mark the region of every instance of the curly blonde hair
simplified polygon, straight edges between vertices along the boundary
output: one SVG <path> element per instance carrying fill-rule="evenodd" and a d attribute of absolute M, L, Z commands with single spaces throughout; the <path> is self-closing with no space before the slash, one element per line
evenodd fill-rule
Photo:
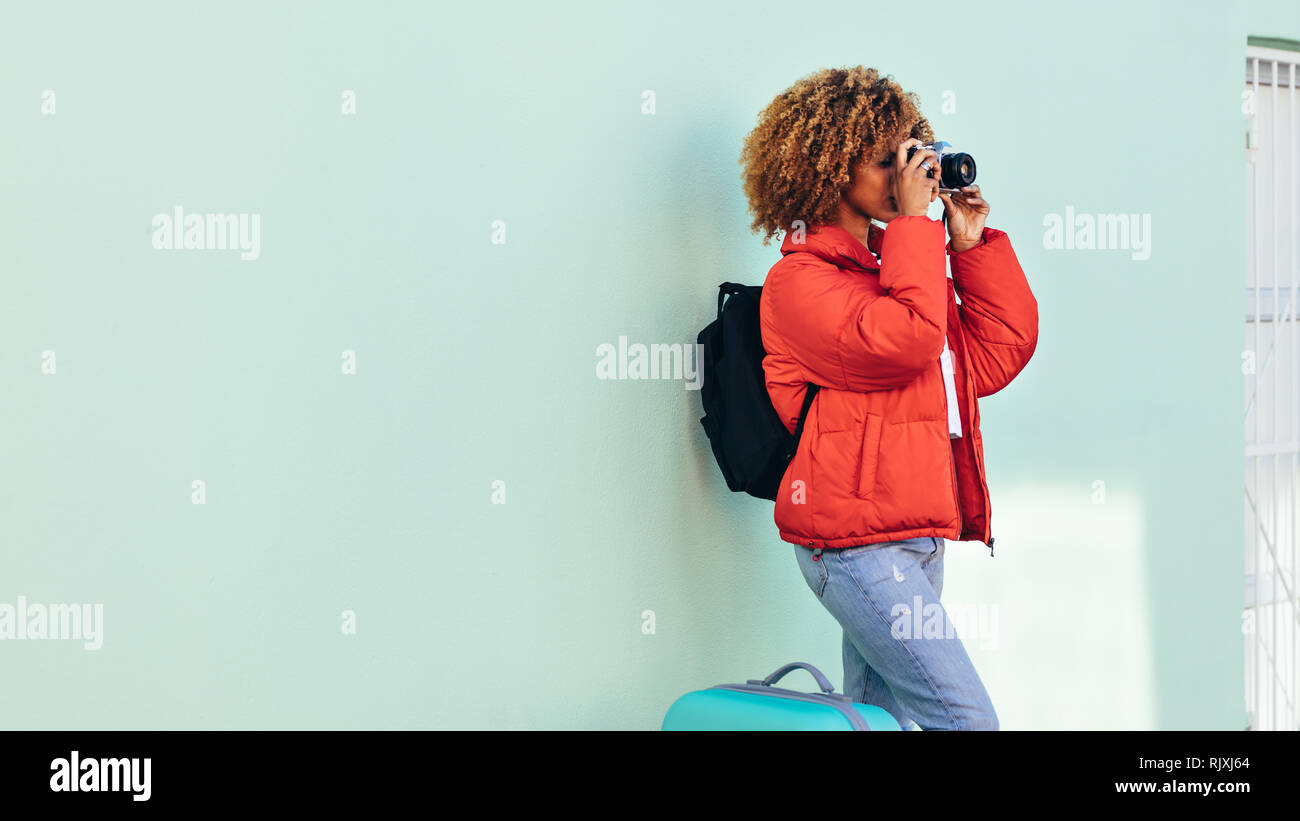
<path fill-rule="evenodd" d="M 763 232 L 764 246 L 779 232 L 792 230 L 794 220 L 802 220 L 806 226 L 836 222 L 841 191 L 851 185 L 853 169 L 863 160 L 882 161 L 902 140 L 914 137 L 928 142 L 934 139 L 931 127 L 921 113 L 917 96 L 904 91 L 890 76 L 881 76 L 876 69 L 857 66 L 820 70 L 804 77 L 779 95 L 758 115 L 758 124 L 745 139 L 741 155 L 743 185 L 753 219 L 750 229 Z"/>

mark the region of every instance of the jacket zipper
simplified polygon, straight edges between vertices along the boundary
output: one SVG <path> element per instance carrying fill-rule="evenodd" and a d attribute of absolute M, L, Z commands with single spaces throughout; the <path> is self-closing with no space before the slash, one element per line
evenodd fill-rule
<path fill-rule="evenodd" d="M 949 448 L 950 464 L 954 497 L 954 503 L 958 514 L 959 522 L 959 534 L 964 531 L 964 519 L 962 515 L 959 498 L 959 493 L 955 468 L 955 456 L 952 451 L 952 440 L 950 437 L 949 442 Z"/>
<path fill-rule="evenodd" d="M 949 444 L 950 465 L 954 494 L 954 501 L 959 517 L 959 531 L 964 532 L 964 519 L 962 516 L 959 498 L 959 493 L 956 470 L 955 469 L 955 455 L 952 450 L 952 440 L 950 437 Z M 994 538 L 991 533 L 991 527 L 988 544 L 990 551 L 990 558 L 994 557 Z M 977 462 L 975 470 L 979 470 Z M 981 476 L 981 484 L 984 480 Z M 946 391 L 945 393 L 945 404 L 946 402 Z"/>
<path fill-rule="evenodd" d="M 958 521 L 959 537 L 964 531 L 964 518 L 961 511 L 957 478 L 955 466 L 955 454 L 952 448 L 953 439 L 950 436 L 948 440 L 948 451 L 950 459 L 950 466 L 955 508 L 958 514 Z M 947 417 L 947 405 L 948 401 L 946 387 L 944 385 L 943 392 L 945 403 L 945 420 Z M 940 366 L 942 370 L 942 361 Z"/>
<path fill-rule="evenodd" d="M 991 521 L 989 521 L 989 539 L 987 543 L 990 550 L 990 558 L 994 557 L 994 544 L 995 540 L 991 532 Z M 982 486 L 986 485 L 986 480 L 979 468 L 978 460 L 976 460 L 976 469 L 980 474 L 980 482 Z M 985 507 L 986 522 L 991 518 L 988 510 L 988 505 L 986 502 Z M 977 446 L 973 443 L 972 448 Z"/>
<path fill-rule="evenodd" d="M 952 466 L 954 490 L 956 491 L 957 484 L 955 468 L 955 456 L 952 456 L 950 447 L 950 453 Z M 990 551 L 990 558 L 994 557 L 994 538 L 991 533 L 991 527 L 988 544 Z M 964 519 L 961 524 L 961 527 L 964 531 Z M 960 506 L 958 505 L 959 518 L 960 516 Z M 976 464 L 976 469 L 978 472 L 978 464 Z M 984 481 L 981 476 L 981 483 Z M 988 515 L 986 509 L 986 516 Z"/>
<path fill-rule="evenodd" d="M 959 529 L 964 531 L 964 521 L 961 517 L 961 513 L 955 466 L 955 456 L 951 451 L 951 439 L 949 452 L 952 469 L 955 502 L 957 506 L 959 518 Z M 990 549 L 990 558 L 994 557 L 994 539 L 990 526 L 988 545 Z M 968 353 L 965 347 L 965 341 L 963 337 L 962 342 L 962 354 L 963 362 L 967 360 Z M 982 487 L 986 480 L 981 473 L 979 478 Z M 975 460 L 975 470 L 980 473 L 978 460 Z M 969 431 L 963 430 L 963 438 L 969 435 Z M 989 516 L 986 503 L 985 508 L 985 516 Z M 974 418 L 972 414 L 971 425 L 974 426 Z M 946 390 L 945 392 L 945 406 L 946 404 Z M 966 378 L 969 380 L 969 373 Z M 951 288 L 951 278 L 949 282 Z M 969 381 L 967 387 L 969 388 Z"/>
<path fill-rule="evenodd" d="M 993 529 L 989 526 L 988 533 L 988 556 L 991 560 L 993 556 Z M 957 475 L 956 460 L 953 461 L 953 486 L 957 487 Z M 988 508 L 985 504 L 984 517 L 988 517 Z M 980 476 L 980 482 L 983 486 L 984 478 Z M 975 470 L 979 470 L 979 465 L 976 461 Z M 970 447 L 974 448 L 976 444 L 972 443 Z M 958 512 L 961 512 L 961 508 L 958 508 Z M 961 523 L 965 526 L 965 521 Z"/>

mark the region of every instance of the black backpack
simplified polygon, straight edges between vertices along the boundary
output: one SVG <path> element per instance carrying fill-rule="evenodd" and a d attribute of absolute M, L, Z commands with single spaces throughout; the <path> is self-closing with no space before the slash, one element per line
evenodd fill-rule
<path fill-rule="evenodd" d="M 774 501 L 786 469 L 797 449 L 808 410 L 820 386 L 809 383 L 794 435 L 785 428 L 767 393 L 762 362 L 766 353 L 762 345 L 759 315 L 761 287 L 726 282 L 719 286 L 717 318 L 698 333 L 697 342 L 703 346 L 702 381 L 700 391 L 704 412 L 701 421 L 729 489 Z"/>

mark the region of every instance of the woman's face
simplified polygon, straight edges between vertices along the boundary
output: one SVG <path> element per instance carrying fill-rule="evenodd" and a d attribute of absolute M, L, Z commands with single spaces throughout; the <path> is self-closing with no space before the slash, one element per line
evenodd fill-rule
<path fill-rule="evenodd" d="M 851 172 L 851 185 L 841 193 L 842 205 L 853 212 L 886 223 L 899 215 L 898 207 L 893 195 L 896 147 L 891 150 L 882 150 L 866 155 Z"/>

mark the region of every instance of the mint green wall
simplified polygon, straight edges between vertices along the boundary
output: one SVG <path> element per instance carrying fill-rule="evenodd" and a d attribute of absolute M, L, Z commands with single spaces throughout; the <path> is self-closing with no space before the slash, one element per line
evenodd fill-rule
<path fill-rule="evenodd" d="M 938 134 L 976 154 L 993 226 L 1008 231 L 1041 305 L 1037 356 L 1013 385 L 981 403 L 997 545 L 949 543 L 944 600 L 986 617 L 967 643 L 1007 728 L 1242 728 L 1242 269 L 1244 232 L 1240 81 L 1246 34 L 1287 34 L 1286 6 L 1114 2 L 1068 10 L 1036 3 L 924 4 L 901 16 L 864 3 L 732 4 L 430 6 L 224 3 L 198 11 L 169 4 L 6 5 L 0 16 L 0 283 L 0 601 L 103 603 L 103 649 L 62 641 L 0 641 L 0 726 L 15 728 L 656 728 L 670 701 L 689 689 L 764 675 L 791 659 L 816 663 L 840 686 L 840 632 L 801 580 L 790 545 L 778 541 L 770 504 L 726 491 L 699 426 L 699 395 L 678 380 L 598 380 L 596 349 L 605 342 L 688 343 L 711 316 L 718 281 L 760 282 L 779 252 L 749 234 L 736 156 L 760 108 L 801 75 L 825 65 L 876 65 L 919 94 Z M 188 211 L 261 214 L 261 258 L 241 262 L 235 252 L 153 250 L 150 218 L 179 204 Z M 1151 214 L 1152 255 L 1044 248 L 1043 217 L 1071 206 L 1078 212 Z M 960 43 L 924 13 L 960 14 L 972 27 Z M 357 115 L 340 115 L 341 90 L 356 91 Z M 340 373 L 342 351 L 356 351 L 357 374 Z M 57 114 L 41 116 L 43 90 L 56 92 Z M 191 504 L 193 480 L 206 481 L 206 505 Z M 342 611 L 356 611 L 356 635 L 341 632 Z M 57 374 L 41 373 L 44 350 L 56 352 Z M 505 220 L 506 244 L 493 244 L 493 220 Z M 655 92 L 655 114 L 642 114 L 643 91 Z"/>
<path fill-rule="evenodd" d="M 1300 9 L 1291 0 L 1249 0 L 1246 4 L 1247 11 L 1246 15 L 1248 34 L 1256 36 L 1281 38 L 1300 40 Z"/>

